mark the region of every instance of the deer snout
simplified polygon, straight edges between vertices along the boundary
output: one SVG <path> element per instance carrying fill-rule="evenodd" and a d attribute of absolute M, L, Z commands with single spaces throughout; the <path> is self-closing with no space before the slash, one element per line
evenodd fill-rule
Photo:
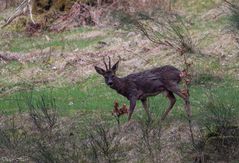
<path fill-rule="evenodd" d="M 107 85 L 112 86 L 113 85 L 113 81 L 112 80 L 108 80 L 110 81 L 107 81 Z"/>

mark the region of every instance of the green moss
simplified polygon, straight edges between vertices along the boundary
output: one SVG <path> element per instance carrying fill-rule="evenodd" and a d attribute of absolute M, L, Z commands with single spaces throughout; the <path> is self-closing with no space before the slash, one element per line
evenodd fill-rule
<path fill-rule="evenodd" d="M 34 0 L 33 11 L 35 13 L 43 13 L 50 10 L 61 11 L 68 11 L 77 0 L 36 0 L 35 2 Z"/>
<path fill-rule="evenodd" d="M 28 18 L 24 16 L 22 16 L 18 18 L 11 23 L 8 27 L 9 30 L 17 32 L 21 32 L 24 31 L 28 20 Z"/>
<path fill-rule="evenodd" d="M 4 20 L 4 17 L 2 16 L 0 16 L 0 21 Z"/>
<path fill-rule="evenodd" d="M 58 11 L 65 11 L 70 10 L 72 6 L 77 0 L 54 0 L 57 2 L 54 2 L 52 8 Z"/>
<path fill-rule="evenodd" d="M 96 0 L 35 0 L 33 6 L 33 13 L 43 13 L 47 11 L 53 10 L 58 12 L 59 11 L 61 12 L 70 10 L 72 6 L 75 2 L 78 2 L 92 4 L 96 4 Z"/>

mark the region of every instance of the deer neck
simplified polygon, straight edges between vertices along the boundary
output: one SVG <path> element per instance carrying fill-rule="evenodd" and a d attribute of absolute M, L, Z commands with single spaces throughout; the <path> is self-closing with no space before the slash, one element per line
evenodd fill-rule
<path fill-rule="evenodd" d="M 126 92 L 125 86 L 126 88 L 126 84 L 123 78 L 115 77 L 113 81 L 114 84 L 111 88 L 115 90 L 119 93 L 125 96 L 126 94 L 125 90 Z"/>

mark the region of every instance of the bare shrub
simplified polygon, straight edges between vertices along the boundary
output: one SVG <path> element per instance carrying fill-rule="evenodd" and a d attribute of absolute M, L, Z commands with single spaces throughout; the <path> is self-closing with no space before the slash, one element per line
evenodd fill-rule
<path fill-rule="evenodd" d="M 29 110 L 29 114 L 34 124 L 40 132 L 44 132 L 45 131 L 50 130 L 55 126 L 57 122 L 56 107 L 55 99 L 52 97 L 48 95 L 40 95 L 39 98 L 34 98 L 32 93 L 30 95 L 26 100 L 27 106 Z"/>
<path fill-rule="evenodd" d="M 26 158 L 26 149 L 28 148 L 25 148 L 27 144 L 28 140 L 28 134 L 26 130 L 23 127 L 16 124 L 15 115 L 14 115 L 10 118 L 6 120 L 5 120 L 1 126 L 0 131 L 0 161 L 9 161 L 9 160 L 13 161 L 22 160 L 20 159 L 21 157 L 23 161 L 25 156 Z"/>
<path fill-rule="evenodd" d="M 229 101 L 223 98 L 226 93 L 222 96 L 218 95 L 212 93 L 211 89 L 208 94 L 208 101 L 202 103 L 203 108 L 202 116 L 200 121 L 201 127 L 201 139 L 198 140 L 201 141 L 201 150 L 207 158 L 209 160 L 227 161 L 238 160 L 238 156 L 239 152 L 238 148 L 239 146 L 239 137 L 238 114 L 238 103 L 236 103 L 236 98 L 235 93 L 231 89 L 229 94 L 230 98 Z"/>
<path fill-rule="evenodd" d="M 155 163 L 159 163 L 160 161 L 161 143 L 160 141 L 161 137 L 161 125 L 159 121 L 154 122 L 150 121 L 141 120 L 140 123 L 141 128 L 140 129 L 142 134 L 140 140 L 138 147 L 137 145 L 137 150 L 141 153 L 143 161 L 149 161 Z M 149 158 L 149 160 L 144 160 L 145 158 Z"/>
<path fill-rule="evenodd" d="M 27 150 L 24 151 L 30 160 L 37 162 L 65 162 L 66 160 L 70 162 L 77 162 L 82 159 L 81 150 L 81 143 L 77 135 L 71 134 L 77 131 L 71 131 L 70 133 L 71 127 L 71 123 L 63 127 L 63 125 L 58 116 L 57 111 L 57 106 L 55 100 L 50 93 L 46 92 L 42 94 L 38 95 L 33 90 L 22 95 L 23 100 L 25 100 L 25 105 L 20 107 L 27 107 L 29 114 L 30 119 L 29 120 L 30 126 L 27 137 L 28 142 L 22 146 Z"/>
<path fill-rule="evenodd" d="M 107 125 L 101 122 L 97 122 L 99 123 L 95 123 L 91 124 L 91 126 L 88 130 L 88 136 L 91 152 L 90 150 L 91 156 L 91 161 L 96 162 L 108 162 L 110 163 L 119 161 L 122 159 L 117 153 L 119 154 L 120 152 L 120 148 L 119 143 L 116 139 L 117 133 L 113 131 L 113 132 L 109 130 L 109 127 L 105 126 Z"/>

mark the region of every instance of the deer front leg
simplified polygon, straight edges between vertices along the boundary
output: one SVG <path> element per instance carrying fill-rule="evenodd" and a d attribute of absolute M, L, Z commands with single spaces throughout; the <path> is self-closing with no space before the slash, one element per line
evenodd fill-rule
<path fill-rule="evenodd" d="M 148 117 L 148 121 L 151 121 L 151 117 L 150 112 L 148 106 L 147 99 L 145 98 L 146 99 L 141 99 L 142 104 L 145 111 Z"/>
<path fill-rule="evenodd" d="M 134 97 L 130 99 L 130 105 L 128 117 L 128 121 L 130 121 L 132 115 L 135 107 L 136 105 L 136 97 L 135 99 Z"/>

